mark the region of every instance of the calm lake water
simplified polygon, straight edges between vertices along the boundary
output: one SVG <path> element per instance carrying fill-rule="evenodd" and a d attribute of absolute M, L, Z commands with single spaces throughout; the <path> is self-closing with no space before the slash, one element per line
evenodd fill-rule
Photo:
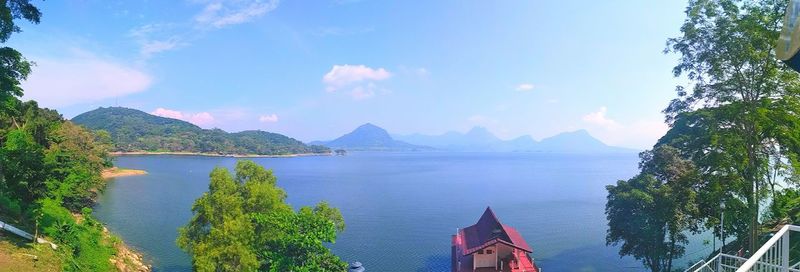
<path fill-rule="evenodd" d="M 616 247 L 605 247 L 606 218 L 604 214 L 605 186 L 630 177 L 637 173 L 637 154 L 603 155 L 578 155 L 523 153 L 353 153 L 346 156 L 329 156 L 286 158 L 255 158 L 255 162 L 274 170 L 280 186 L 288 192 L 288 202 L 295 208 L 324 200 L 341 209 L 347 228 L 330 248 L 346 261 L 361 261 L 369 271 L 450 271 L 450 240 L 457 228 L 474 224 L 487 206 L 491 206 L 501 221 L 518 229 L 534 250 L 532 256 L 543 271 L 642 271 L 640 263 L 630 257 L 620 258 Z M 110 183 L 94 209 L 96 217 L 132 246 L 143 252 L 157 271 L 191 271 L 190 258 L 175 245 L 178 227 L 189 221 L 193 201 L 207 190 L 209 172 L 216 166 L 234 168 L 237 158 L 155 155 L 151 156 L 126 156 L 115 159 L 118 167 L 148 170 L 149 175 L 118 178 Z M 687 248 L 688 258 L 701 258 L 704 252 L 702 244 Z"/>

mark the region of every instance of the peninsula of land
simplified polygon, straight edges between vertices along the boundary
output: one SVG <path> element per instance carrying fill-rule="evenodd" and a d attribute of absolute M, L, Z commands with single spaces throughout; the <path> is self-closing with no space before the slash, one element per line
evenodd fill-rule
<path fill-rule="evenodd" d="M 104 170 L 100 173 L 103 179 L 107 179 L 119 177 L 132 176 L 141 175 L 145 175 L 148 173 L 147 172 L 143 170 L 131 169 L 120 168 L 116 167 L 112 167 Z"/>

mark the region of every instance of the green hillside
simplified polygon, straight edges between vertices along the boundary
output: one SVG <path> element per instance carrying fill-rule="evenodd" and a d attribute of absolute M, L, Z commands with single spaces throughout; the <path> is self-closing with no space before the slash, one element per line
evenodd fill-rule
<path fill-rule="evenodd" d="M 108 132 L 114 151 L 129 152 L 141 151 L 158 152 L 188 152 L 222 154 L 237 154 L 280 155 L 314 153 L 329 153 L 330 149 L 320 146 L 310 146 L 292 138 L 280 134 L 261 131 L 245 131 L 234 133 L 229 133 L 219 129 L 203 129 L 193 124 L 180 120 L 152 115 L 138 110 L 119 107 L 101 108 L 75 116 L 72 121 L 93 130 L 100 130 Z"/>

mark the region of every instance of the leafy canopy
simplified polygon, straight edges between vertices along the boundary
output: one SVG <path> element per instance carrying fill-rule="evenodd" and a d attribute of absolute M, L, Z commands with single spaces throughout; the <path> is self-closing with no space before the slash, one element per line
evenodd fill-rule
<path fill-rule="evenodd" d="M 323 244 L 335 242 L 336 234 L 344 230 L 344 223 L 340 212 L 323 201 L 313 208 L 304 206 L 297 213 L 285 202 L 286 193 L 276 185 L 276 179 L 272 172 L 251 161 L 243 160 L 238 162 L 235 168 L 236 172 L 233 177 L 226 168 L 215 168 L 210 175 L 209 191 L 196 200 L 192 208 L 193 215 L 188 224 L 180 229 L 177 244 L 191 255 L 195 269 L 201 271 L 344 271 L 347 265 L 328 250 Z"/>
<path fill-rule="evenodd" d="M 672 271 L 672 261 L 685 254 L 685 246 L 688 241 L 687 232 L 698 232 L 698 223 L 696 205 L 696 196 L 689 185 L 697 181 L 697 171 L 691 162 L 680 158 L 678 151 L 666 145 L 653 150 L 641 153 L 640 174 L 628 180 L 619 180 L 616 185 L 607 186 L 608 192 L 606 210 L 609 228 L 606 237 L 606 245 L 620 245 L 620 256 L 630 255 L 639 260 L 652 271 Z"/>

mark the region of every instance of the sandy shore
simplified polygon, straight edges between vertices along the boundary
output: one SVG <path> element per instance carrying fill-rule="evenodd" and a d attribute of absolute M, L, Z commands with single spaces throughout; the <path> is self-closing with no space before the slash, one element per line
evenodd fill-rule
<path fill-rule="evenodd" d="M 111 178 L 128 176 L 143 175 L 147 174 L 147 172 L 143 170 L 129 169 L 123 169 L 115 167 L 114 167 L 107 169 L 103 170 L 101 174 L 102 178 L 107 179 Z"/>
<path fill-rule="evenodd" d="M 313 156 L 329 156 L 333 153 L 302 153 L 298 154 L 276 155 L 268 155 L 246 154 L 220 154 L 208 153 L 186 152 L 156 152 L 136 151 L 134 152 L 111 152 L 110 154 L 114 156 L 141 155 L 170 155 L 193 156 L 225 157 L 242 158 L 281 158 L 290 157 Z"/>

